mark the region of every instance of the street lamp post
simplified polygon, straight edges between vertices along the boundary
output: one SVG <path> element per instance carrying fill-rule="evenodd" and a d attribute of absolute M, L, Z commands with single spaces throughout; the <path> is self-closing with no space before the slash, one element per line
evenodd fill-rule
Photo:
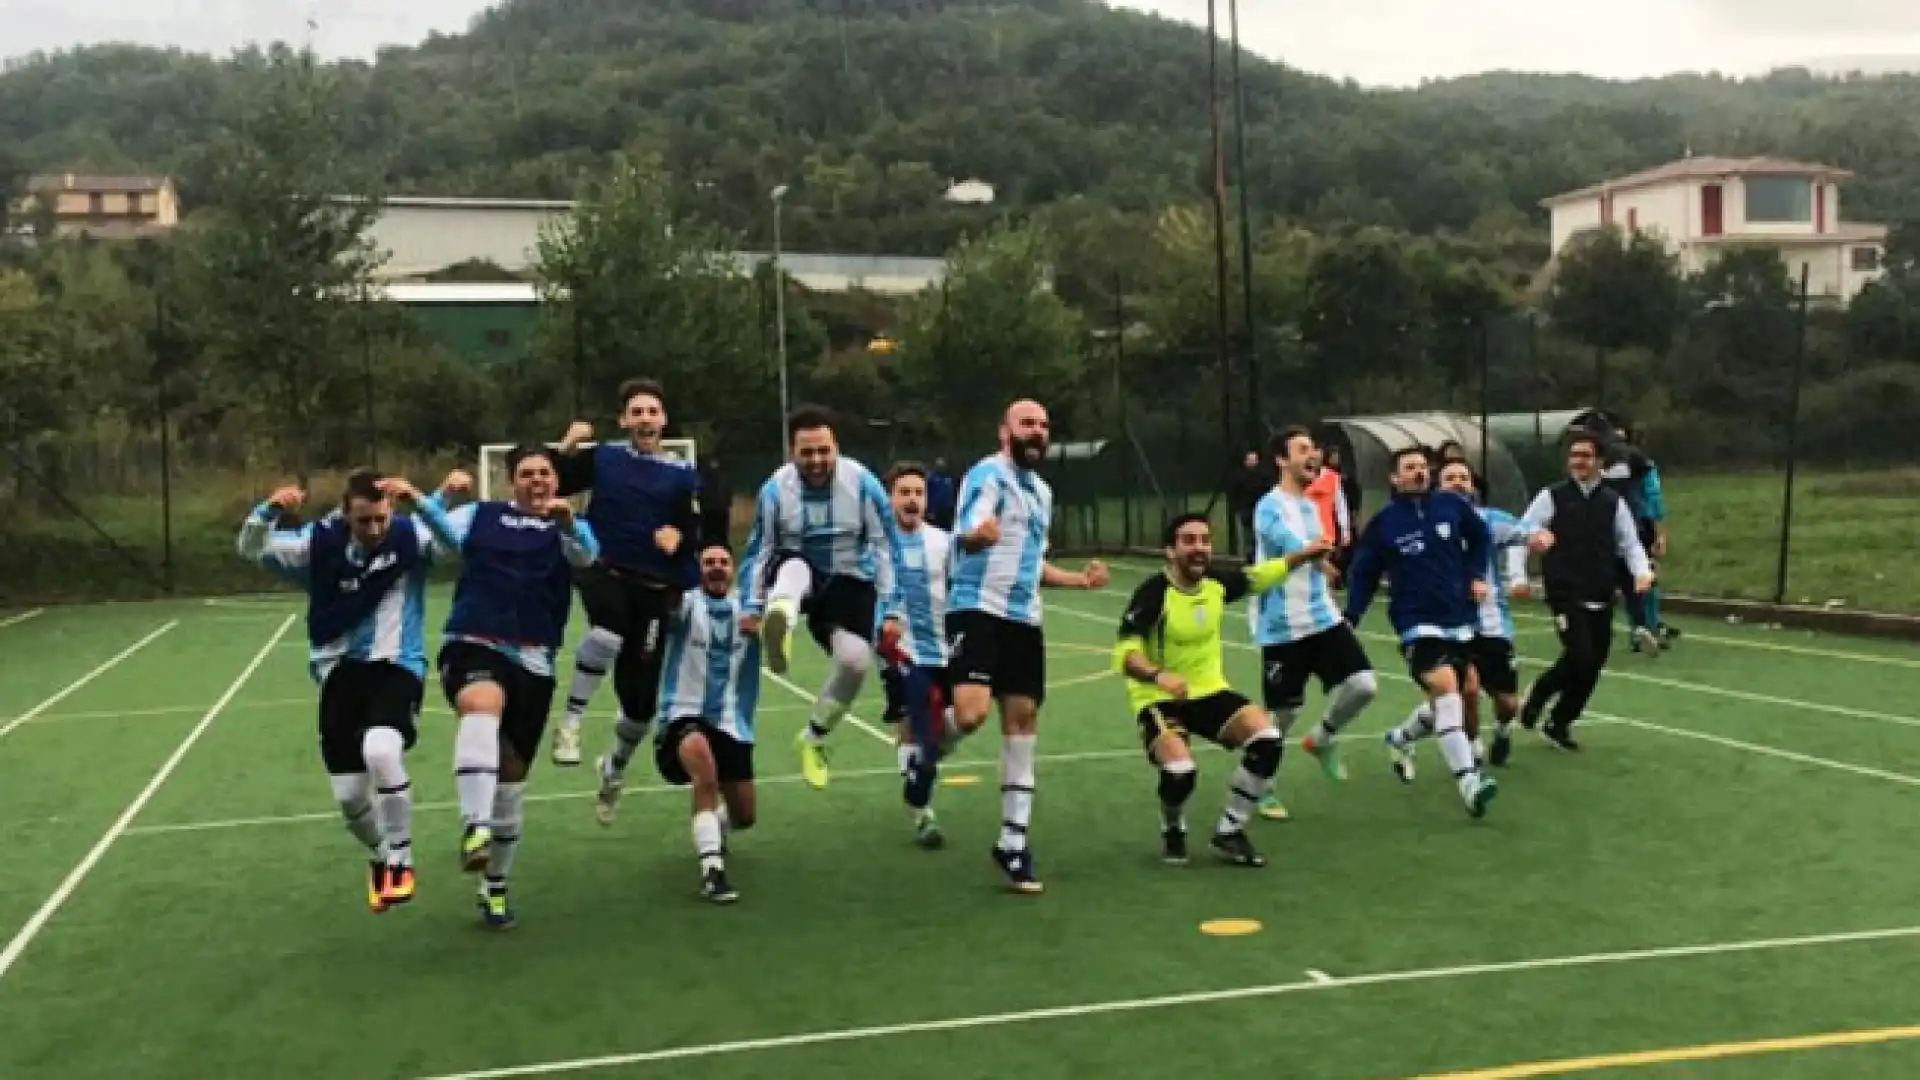
<path fill-rule="evenodd" d="M 791 412 L 785 307 L 784 274 L 781 266 L 782 244 L 782 212 L 784 200 L 790 186 L 783 184 L 772 189 L 771 198 L 773 205 L 773 244 L 772 265 L 776 297 L 776 324 L 780 403 L 780 435 L 776 446 L 785 447 L 787 438 L 786 421 Z"/>

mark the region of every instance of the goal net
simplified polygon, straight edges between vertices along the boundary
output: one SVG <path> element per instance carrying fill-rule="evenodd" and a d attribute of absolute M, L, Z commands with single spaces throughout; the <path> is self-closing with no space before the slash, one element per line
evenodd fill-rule
<path fill-rule="evenodd" d="M 505 499 L 510 497 L 511 486 L 504 462 L 515 444 L 487 444 L 480 448 L 476 496 L 481 500 Z M 661 440 L 662 455 L 697 464 L 695 440 L 681 438 Z M 582 450 L 595 446 L 594 441 L 578 444 Z M 574 501 L 583 508 L 585 495 Z M 550 443 L 549 446 L 557 447 L 559 443 Z"/>

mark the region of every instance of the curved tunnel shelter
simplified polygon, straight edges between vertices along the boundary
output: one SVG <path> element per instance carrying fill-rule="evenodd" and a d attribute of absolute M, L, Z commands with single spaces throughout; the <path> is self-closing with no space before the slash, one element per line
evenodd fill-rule
<path fill-rule="evenodd" d="M 1394 454 L 1405 448 L 1418 447 L 1433 450 L 1450 441 L 1459 443 L 1466 453 L 1467 459 L 1486 485 L 1488 504 L 1519 513 L 1531 495 L 1527 480 L 1509 447 L 1500 438 L 1488 438 L 1487 460 L 1482 461 L 1480 425 L 1462 414 L 1432 412 L 1359 417 L 1330 418 L 1322 422 L 1323 440 L 1342 446 L 1348 473 L 1358 478 L 1364 489 L 1363 517 L 1384 503 L 1389 493 L 1388 481 Z"/>

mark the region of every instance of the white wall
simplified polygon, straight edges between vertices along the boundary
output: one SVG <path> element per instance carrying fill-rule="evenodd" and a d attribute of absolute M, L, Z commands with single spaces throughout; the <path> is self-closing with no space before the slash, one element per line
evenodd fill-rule
<path fill-rule="evenodd" d="M 1668 184 L 1631 189 L 1614 195 L 1613 222 L 1624 230 L 1631 219 L 1640 232 L 1658 235 L 1665 239 L 1670 249 L 1697 234 L 1697 193 L 1690 184 Z"/>
<path fill-rule="evenodd" d="M 1599 227 L 1601 223 L 1600 201 L 1597 196 L 1554 205 L 1551 210 L 1551 245 L 1554 252 L 1559 252 L 1574 235 L 1582 231 Z"/>
<path fill-rule="evenodd" d="M 470 259 L 484 259 L 512 271 L 524 270 L 533 263 L 540 229 L 545 222 L 565 216 L 564 208 L 512 208 L 424 207 L 389 204 L 375 221 L 369 233 L 375 245 L 390 257 L 380 273 L 387 278 L 421 275 Z"/>

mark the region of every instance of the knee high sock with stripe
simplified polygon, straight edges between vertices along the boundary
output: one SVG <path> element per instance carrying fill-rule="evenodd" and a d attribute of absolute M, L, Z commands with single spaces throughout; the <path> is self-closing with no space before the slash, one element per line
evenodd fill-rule
<path fill-rule="evenodd" d="M 1337 739 L 1338 733 L 1371 704 L 1377 695 L 1377 679 L 1373 671 L 1362 671 L 1354 674 L 1335 687 L 1329 697 L 1325 714 L 1312 733 L 1315 742 L 1322 746 L 1329 746 Z"/>
<path fill-rule="evenodd" d="M 386 859 L 390 866 L 400 867 L 412 865 L 411 835 L 412 799 L 410 780 L 404 764 L 404 739 L 400 732 L 390 727 L 376 727 L 368 730 L 363 736 L 362 751 L 374 788 L 373 804 L 375 819 L 382 838 Z"/>
<path fill-rule="evenodd" d="M 1036 735 L 1007 735 L 1003 742 L 1001 763 L 1002 829 L 998 845 L 1001 850 L 1009 852 L 1024 852 L 1028 846 L 1028 835 L 1035 789 L 1035 757 Z"/>
<path fill-rule="evenodd" d="M 1223 835 L 1239 832 L 1269 789 L 1280 763 L 1282 742 L 1279 730 L 1265 729 L 1255 734 L 1243 747 L 1240 763 L 1230 782 L 1228 797 L 1215 831 Z"/>
<path fill-rule="evenodd" d="M 1464 703 L 1460 695 L 1455 693 L 1438 696 L 1432 703 L 1437 738 L 1441 752 L 1463 798 L 1471 796 L 1479 784 L 1479 774 L 1473 745 L 1464 731 Z"/>
<path fill-rule="evenodd" d="M 504 891 L 524 829 L 524 812 L 525 781 L 519 782 L 501 782 L 497 784 L 491 810 L 491 838 L 488 867 L 483 877 L 482 890 L 487 891 Z"/>
<path fill-rule="evenodd" d="M 615 728 L 615 745 L 607 760 L 605 771 L 606 779 L 617 781 L 623 779 L 625 771 L 649 732 L 650 726 L 645 720 L 636 720 L 626 715 L 623 710 L 617 718 Z"/>
<path fill-rule="evenodd" d="M 600 627 L 589 628 L 576 651 L 574 673 L 571 680 L 562 723 L 571 729 L 578 729 L 593 697 L 611 670 L 624 644 L 622 636 Z"/>
<path fill-rule="evenodd" d="M 498 784 L 500 719 L 498 715 L 479 713 L 461 715 L 457 729 L 454 754 L 456 792 L 463 826 L 487 825 L 493 818 Z"/>
<path fill-rule="evenodd" d="M 1190 759 L 1182 759 L 1161 764 L 1158 791 L 1161 807 L 1162 829 L 1186 832 L 1184 810 L 1197 785 L 1196 763 Z"/>
<path fill-rule="evenodd" d="M 841 629 L 835 629 L 830 636 L 831 666 L 826 680 L 810 712 L 806 731 L 808 739 L 815 743 L 822 742 L 846 714 L 862 687 L 867 670 L 872 666 L 873 658 L 870 646 L 856 635 Z"/>
<path fill-rule="evenodd" d="M 372 782 L 368 774 L 362 773 L 331 774 L 330 779 L 333 795 L 340 809 L 347 829 L 367 850 L 369 857 L 377 859 L 383 856 L 382 834 L 376 822 L 373 803 L 371 798 Z"/>

